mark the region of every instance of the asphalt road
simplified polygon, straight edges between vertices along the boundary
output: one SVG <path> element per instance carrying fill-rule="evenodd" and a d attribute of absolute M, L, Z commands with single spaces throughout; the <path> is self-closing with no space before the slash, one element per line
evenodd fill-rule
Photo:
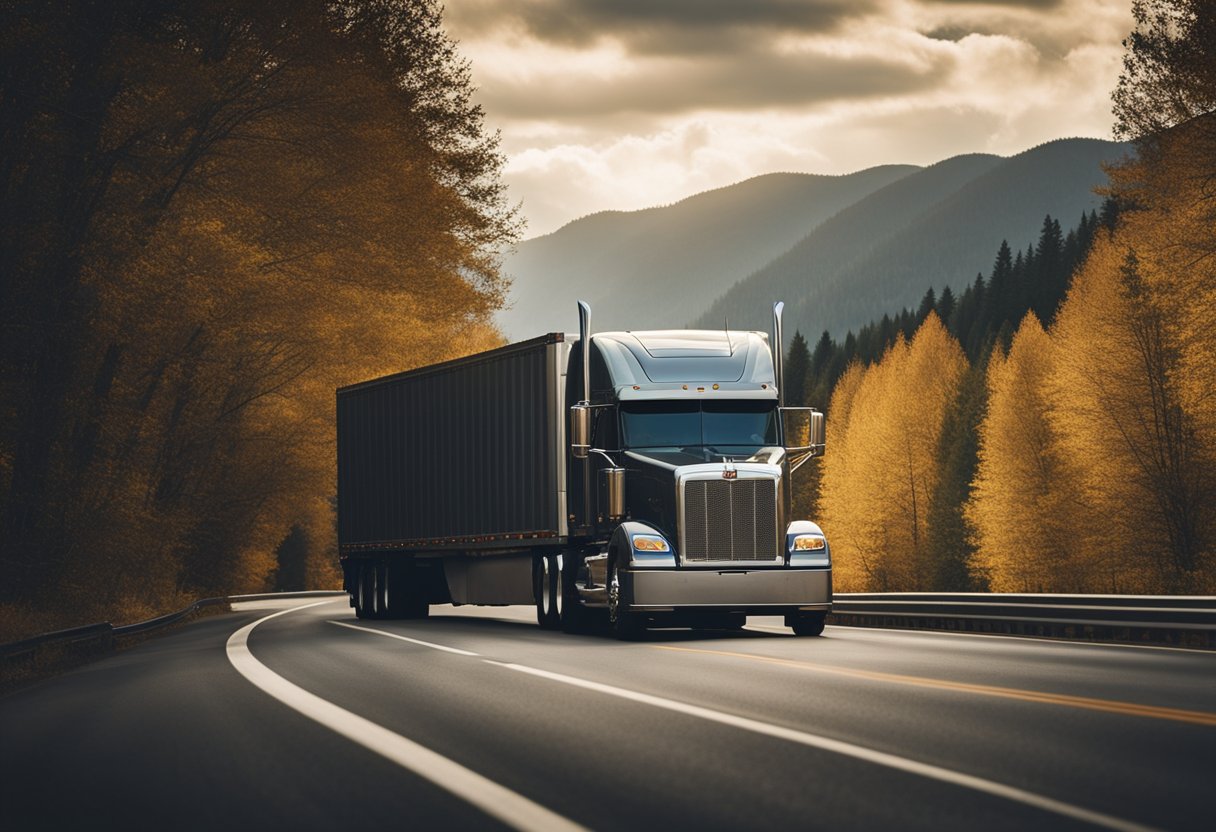
<path fill-rule="evenodd" d="M 1213 829 L 1216 776 L 1216 655 L 1192 651 L 829 627 L 822 638 L 795 638 L 775 619 L 753 619 L 744 633 L 659 631 L 638 644 L 540 631 L 526 608 L 436 608 L 430 621 L 358 622 L 341 598 L 334 602 L 271 602 L 199 621 L 106 659 L 0 699 L 0 827 L 9 832 L 31 829 L 426 829 L 430 828 L 963 830 L 1136 828 Z"/>

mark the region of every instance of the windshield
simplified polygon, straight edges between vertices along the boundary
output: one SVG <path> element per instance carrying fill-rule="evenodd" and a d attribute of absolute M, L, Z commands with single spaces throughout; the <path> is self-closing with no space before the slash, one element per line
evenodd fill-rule
<path fill-rule="evenodd" d="M 631 402 L 621 406 L 621 417 L 623 446 L 627 448 L 670 449 L 705 447 L 729 453 L 752 452 L 762 447 L 778 445 L 776 403 L 771 401 L 728 400 L 715 402 L 672 401 Z"/>

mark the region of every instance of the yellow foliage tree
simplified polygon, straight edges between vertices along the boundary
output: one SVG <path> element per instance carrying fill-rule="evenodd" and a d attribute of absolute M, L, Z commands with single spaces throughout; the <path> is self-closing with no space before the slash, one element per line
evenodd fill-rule
<path fill-rule="evenodd" d="M 855 364 L 841 379 L 832 400 L 829 448 L 825 463 L 821 509 L 834 556 L 834 580 L 841 590 L 911 591 L 924 585 L 929 497 L 937 483 L 939 462 L 936 453 L 945 413 L 954 399 L 967 362 L 958 343 L 949 335 L 935 314 L 930 314 L 909 343 L 899 338 L 878 364 L 864 370 Z"/>
<path fill-rule="evenodd" d="M 989 399 L 987 412 L 979 430 L 979 460 L 972 493 L 964 513 L 974 532 L 975 554 L 971 567 L 985 577 L 991 590 L 1001 592 L 1083 591 L 1090 576 L 1081 534 L 1083 507 L 1076 498 L 1075 479 L 1067 458 L 1063 456 L 1049 416 L 1051 401 L 1047 386 L 1053 363 L 1053 343 L 1033 313 L 1027 313 L 1014 337 L 1007 358 L 994 353 L 988 368 Z"/>
<path fill-rule="evenodd" d="M 1078 274 L 1053 330 L 1057 358 L 1049 379 L 1052 423 L 1063 449 L 1079 471 L 1081 492 L 1106 531 L 1090 557 L 1124 566 L 1093 587 L 1122 591 L 1209 592 L 1214 585 L 1212 543 L 1216 534 L 1216 430 L 1204 405 L 1213 392 L 1205 391 L 1187 362 L 1216 360 L 1209 335 L 1181 338 L 1188 320 L 1208 313 L 1179 311 L 1195 301 L 1177 298 L 1193 275 L 1175 270 L 1168 245 L 1164 251 L 1153 244 L 1166 217 L 1141 215 L 1095 246 L 1084 269 Z M 1184 318 L 1171 320 L 1171 308 Z"/>

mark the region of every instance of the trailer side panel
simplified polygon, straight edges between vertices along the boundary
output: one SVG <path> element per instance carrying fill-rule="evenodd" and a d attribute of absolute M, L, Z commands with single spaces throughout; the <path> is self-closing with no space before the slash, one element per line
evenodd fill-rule
<path fill-rule="evenodd" d="M 560 448 L 561 412 L 553 403 L 560 400 L 562 336 L 551 335 L 470 357 L 339 389 L 337 399 L 339 541 L 343 552 L 401 549 L 503 549 L 564 535 Z"/>

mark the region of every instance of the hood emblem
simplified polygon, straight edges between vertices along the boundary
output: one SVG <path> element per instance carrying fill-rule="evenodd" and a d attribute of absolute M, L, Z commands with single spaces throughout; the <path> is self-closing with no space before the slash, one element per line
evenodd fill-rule
<path fill-rule="evenodd" d="M 731 480 L 737 479 L 737 473 L 733 461 L 729 458 L 723 457 L 724 469 L 722 473 L 722 479 Z"/>

